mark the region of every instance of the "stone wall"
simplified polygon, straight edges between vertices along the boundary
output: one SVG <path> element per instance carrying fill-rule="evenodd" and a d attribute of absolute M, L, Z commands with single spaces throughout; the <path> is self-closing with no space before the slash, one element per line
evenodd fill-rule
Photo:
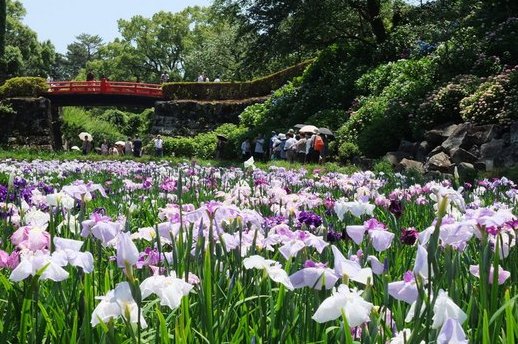
<path fill-rule="evenodd" d="M 2 100 L 2 104 L 10 105 L 16 113 L 14 114 L 0 115 L 1 128 L 0 133 L 0 143 L 13 147 L 26 147 L 46 149 L 61 149 L 61 122 L 57 108 L 52 108 L 49 100 L 41 97 L 39 98 L 10 98 Z"/>
<path fill-rule="evenodd" d="M 239 115 L 246 107 L 255 103 L 263 102 L 266 98 L 255 98 L 239 101 L 223 101 L 213 102 L 191 101 L 161 101 L 155 103 L 155 112 L 152 121 L 152 134 L 159 133 L 172 136 L 191 136 L 212 130 L 224 123 L 239 123 Z"/>

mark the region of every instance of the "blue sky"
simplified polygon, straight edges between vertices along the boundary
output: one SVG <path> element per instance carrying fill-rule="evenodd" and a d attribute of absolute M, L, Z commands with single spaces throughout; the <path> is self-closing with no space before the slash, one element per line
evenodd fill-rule
<path fill-rule="evenodd" d="M 55 46 L 57 51 L 62 53 L 66 52 L 66 46 L 74 41 L 76 36 L 82 33 L 96 34 L 102 37 L 106 43 L 118 36 L 117 19 L 128 19 L 135 15 L 141 15 L 148 17 L 161 10 L 177 12 L 189 6 L 207 6 L 211 4 L 212 0 L 21 0 L 28 13 L 23 21 L 37 33 L 39 41 L 51 40 Z"/>

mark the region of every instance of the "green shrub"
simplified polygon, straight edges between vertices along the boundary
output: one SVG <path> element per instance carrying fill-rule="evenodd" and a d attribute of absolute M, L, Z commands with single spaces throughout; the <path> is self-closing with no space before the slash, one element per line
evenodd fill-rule
<path fill-rule="evenodd" d="M 363 75 L 357 82 L 358 88 L 370 95 L 358 98 L 348 121 L 336 132 L 340 142 L 353 142 L 357 144 L 362 154 L 372 157 L 383 155 L 387 151 L 396 149 L 401 139 L 410 136 L 409 118 L 415 111 L 429 89 L 434 85 L 435 79 L 436 64 L 431 57 L 424 57 L 419 59 L 401 60 L 382 65 Z"/>
<path fill-rule="evenodd" d="M 0 98 L 19 97 L 37 97 L 41 95 L 48 90 L 48 86 L 45 79 L 38 77 L 16 77 L 7 80 L 0 88 Z"/>
<path fill-rule="evenodd" d="M 234 159 L 240 156 L 240 147 L 245 138 L 252 135 L 249 131 L 249 129 L 243 126 L 239 126 L 232 124 L 227 123 L 220 126 L 214 130 L 214 134 L 219 134 L 224 136 L 228 139 L 224 146 L 223 151 L 222 158 L 227 159 Z M 214 152 L 212 150 L 212 155 Z"/>
<path fill-rule="evenodd" d="M 472 27 L 465 27 L 467 28 L 462 28 L 453 33 L 452 37 L 448 40 L 439 45 L 434 55 L 434 58 L 441 72 L 440 76 L 442 80 L 448 80 L 459 74 L 470 74 L 475 63 L 480 57 L 484 50 L 484 44 L 476 29 Z"/>
<path fill-rule="evenodd" d="M 506 69 L 500 74 L 489 78 L 479 86 L 474 93 L 464 98 L 460 103 L 460 113 L 463 120 L 477 124 L 489 124 L 493 123 L 506 125 L 512 121 L 518 119 L 518 94 L 517 90 L 518 86 L 518 66 Z"/>
<path fill-rule="evenodd" d="M 222 158 L 227 159 L 234 159 L 239 156 L 239 151 L 240 145 L 246 136 L 248 132 L 246 128 L 237 126 L 233 124 L 224 124 L 211 132 L 205 133 L 201 133 L 193 137 L 164 137 L 164 155 L 171 156 L 191 158 L 210 159 L 214 158 L 217 141 L 217 134 L 223 135 L 228 139 L 223 150 Z M 145 149 L 148 152 L 154 152 L 154 147 L 151 141 Z"/>
<path fill-rule="evenodd" d="M 120 131 L 124 130 L 126 126 L 128 118 L 126 113 L 120 110 L 114 109 L 109 109 L 105 111 L 104 111 L 100 118 L 101 119 L 111 124 L 112 124 Z"/>
<path fill-rule="evenodd" d="M 350 142 L 343 142 L 339 145 L 338 150 L 338 157 L 341 162 L 346 163 L 344 162 L 349 162 L 355 157 L 359 156 L 361 153 L 359 148 L 357 144 Z"/>

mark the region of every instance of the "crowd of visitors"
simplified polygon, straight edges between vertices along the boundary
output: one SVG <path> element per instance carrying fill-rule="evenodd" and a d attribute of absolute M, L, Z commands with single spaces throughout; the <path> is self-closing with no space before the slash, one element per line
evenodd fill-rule
<path fill-rule="evenodd" d="M 263 161 L 268 159 L 275 160 L 285 160 L 291 163 L 295 162 L 306 163 L 325 163 L 327 158 L 328 150 L 329 137 L 321 133 L 317 130 L 313 132 L 302 132 L 296 133 L 292 128 L 286 133 L 278 133 L 273 130 L 269 140 L 265 140 L 263 135 L 261 134 L 255 139 L 246 138 L 241 145 L 241 155 L 242 159 L 246 160 L 253 156 L 255 161 Z"/>
<path fill-rule="evenodd" d="M 271 135 L 267 140 L 262 133 L 254 138 L 247 137 L 241 144 L 240 149 L 241 159 L 246 160 L 253 156 L 255 161 L 278 160 L 284 160 L 290 163 L 298 162 L 301 163 L 325 163 L 328 155 L 328 145 L 330 137 L 316 130 L 312 132 L 302 132 L 296 133 L 292 128 L 286 133 L 279 133 L 272 131 Z M 85 156 L 95 150 L 102 155 L 123 155 L 128 156 L 141 157 L 143 152 L 143 142 L 137 134 L 134 138 L 129 137 L 124 141 L 117 141 L 111 145 L 105 138 L 99 148 L 93 149 L 93 140 L 91 135 L 86 133 L 80 133 L 87 135 L 83 139 L 81 149 L 75 146 L 71 149 L 81 150 Z M 215 159 L 221 159 L 228 139 L 223 135 L 217 135 L 217 141 L 215 155 Z M 153 140 L 154 152 L 156 157 L 163 157 L 164 153 L 164 142 L 159 134 Z"/>
<path fill-rule="evenodd" d="M 94 149 L 94 145 L 91 137 L 85 137 L 82 141 L 82 145 L 81 149 L 77 148 L 77 150 L 81 150 L 83 155 L 87 155 L 95 151 L 103 155 L 109 155 L 128 156 L 132 155 L 135 157 L 141 157 L 143 153 L 143 143 L 138 134 L 134 138 L 128 137 L 126 141 L 118 141 L 112 144 L 106 139 L 104 139 L 99 147 Z M 163 157 L 163 140 L 160 135 L 157 135 L 153 142 L 155 150 L 155 156 L 159 157 Z M 67 143 L 63 148 L 67 149 Z M 74 150 L 75 146 L 71 148 Z"/>

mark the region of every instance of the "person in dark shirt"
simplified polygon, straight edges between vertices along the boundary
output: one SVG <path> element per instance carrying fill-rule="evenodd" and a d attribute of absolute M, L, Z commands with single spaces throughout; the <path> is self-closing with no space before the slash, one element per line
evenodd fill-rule
<path fill-rule="evenodd" d="M 142 142 L 138 135 L 137 135 L 134 140 L 133 143 L 133 152 L 135 157 L 140 157 L 141 155 L 142 146 Z"/>

